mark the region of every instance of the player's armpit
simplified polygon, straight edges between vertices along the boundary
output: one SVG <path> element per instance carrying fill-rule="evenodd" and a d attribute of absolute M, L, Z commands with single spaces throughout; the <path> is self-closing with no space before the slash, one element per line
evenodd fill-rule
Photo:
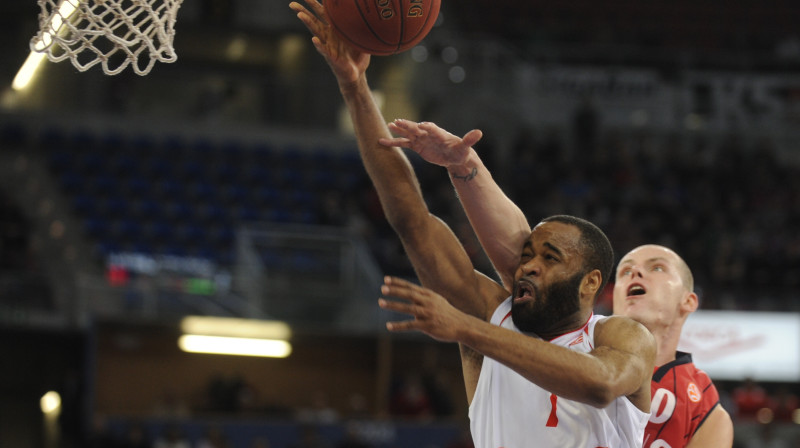
<path fill-rule="evenodd" d="M 464 380 L 467 397 L 467 403 L 471 404 L 474 397 L 484 357 L 482 354 L 462 344 L 459 344 L 462 366 Z"/>
<path fill-rule="evenodd" d="M 730 416 L 724 408 L 718 404 L 709 414 L 705 420 L 695 433 L 685 448 L 731 448 L 733 444 L 733 424 Z"/>

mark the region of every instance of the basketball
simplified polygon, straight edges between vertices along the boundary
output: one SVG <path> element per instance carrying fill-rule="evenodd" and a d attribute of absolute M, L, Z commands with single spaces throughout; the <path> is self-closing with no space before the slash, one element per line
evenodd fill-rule
<path fill-rule="evenodd" d="M 324 4 L 330 23 L 339 36 L 361 51 L 374 55 L 390 55 L 403 52 L 413 47 L 425 38 L 435 23 L 439 13 L 441 0 L 325 0 Z"/>

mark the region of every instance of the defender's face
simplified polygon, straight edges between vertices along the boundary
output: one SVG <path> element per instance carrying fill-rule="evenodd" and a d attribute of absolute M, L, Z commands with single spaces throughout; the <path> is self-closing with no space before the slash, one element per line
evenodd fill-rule
<path fill-rule="evenodd" d="M 659 246 L 643 246 L 633 250 L 624 256 L 617 269 L 613 295 L 613 313 L 629 317 L 643 324 L 652 331 L 657 326 L 670 324 L 679 316 L 681 299 L 688 293 L 681 275 L 681 261 L 673 251 Z"/>
<path fill-rule="evenodd" d="M 580 231 L 574 226 L 558 222 L 546 222 L 537 225 L 524 245 L 521 258 L 515 276 L 512 309 L 512 318 L 516 326 L 524 331 L 542 334 L 550 333 L 580 309 L 579 287 L 583 278 L 582 265 L 583 261 L 579 249 Z"/>

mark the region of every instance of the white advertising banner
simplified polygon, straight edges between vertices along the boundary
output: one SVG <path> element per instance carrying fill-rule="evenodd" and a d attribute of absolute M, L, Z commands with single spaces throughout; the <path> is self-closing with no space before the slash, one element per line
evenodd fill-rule
<path fill-rule="evenodd" d="M 800 381 L 800 313 L 710 311 L 697 311 L 690 316 L 685 324 L 678 350 L 692 353 L 696 365 L 710 375 L 712 379 L 729 380 L 741 380 L 748 377 L 762 381 Z"/>

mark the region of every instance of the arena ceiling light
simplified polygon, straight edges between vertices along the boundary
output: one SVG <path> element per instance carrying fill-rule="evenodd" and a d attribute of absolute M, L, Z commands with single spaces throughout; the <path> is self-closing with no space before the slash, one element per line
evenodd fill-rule
<path fill-rule="evenodd" d="M 33 49 L 36 51 L 31 51 L 12 82 L 12 89 L 19 91 L 24 89 L 28 86 L 40 67 L 46 56 L 44 51 L 52 42 L 52 35 L 60 32 L 65 18 L 68 19 L 75 11 L 78 6 L 70 1 L 63 1 L 58 8 L 58 13 L 54 14 L 47 29 L 47 34 L 43 34 L 42 40 L 38 41 Z"/>
<path fill-rule="evenodd" d="M 181 321 L 181 330 L 185 333 L 220 336 L 255 338 L 288 340 L 291 336 L 291 329 L 287 323 L 280 321 L 276 321 L 208 316 L 186 316 Z"/>
<path fill-rule="evenodd" d="M 179 347 L 185 352 L 198 353 L 265 357 L 284 358 L 289 356 L 292 350 L 291 346 L 287 341 L 263 339 L 224 337 L 216 336 L 194 335 L 189 334 L 180 336 L 178 343 Z"/>
<path fill-rule="evenodd" d="M 281 358 L 289 356 L 292 350 L 291 344 L 287 341 L 291 336 L 291 329 L 286 323 L 278 321 L 272 321 L 204 316 L 188 316 L 181 320 L 181 329 L 184 333 L 178 340 L 179 347 L 185 352 L 250 356 L 273 357 Z"/>

